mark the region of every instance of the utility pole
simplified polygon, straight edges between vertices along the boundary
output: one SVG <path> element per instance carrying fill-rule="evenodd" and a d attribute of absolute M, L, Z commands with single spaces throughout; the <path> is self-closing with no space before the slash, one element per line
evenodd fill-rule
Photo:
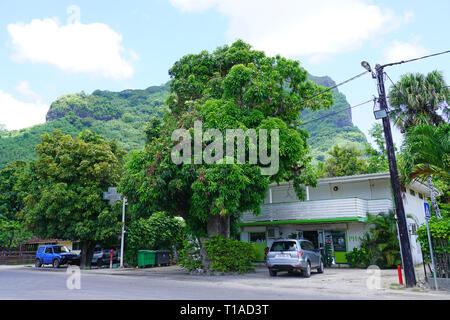
<path fill-rule="evenodd" d="M 402 197 L 401 190 L 396 161 L 389 116 L 382 117 L 384 131 L 391 181 L 394 197 L 395 207 L 397 219 L 403 263 L 406 281 L 406 287 L 413 287 L 416 285 L 416 281 L 413 262 L 412 260 L 411 249 L 408 232 L 406 219 Z M 378 88 L 380 109 L 385 110 L 387 115 L 388 110 L 384 82 L 384 73 L 383 66 L 378 64 L 375 66 L 376 72 L 377 86 Z"/>

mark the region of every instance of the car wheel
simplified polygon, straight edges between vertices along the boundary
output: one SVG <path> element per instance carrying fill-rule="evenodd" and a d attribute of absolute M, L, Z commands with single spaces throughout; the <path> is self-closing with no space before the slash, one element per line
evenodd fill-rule
<path fill-rule="evenodd" d="M 277 275 L 277 271 L 269 270 L 270 277 L 271 276 L 273 277 Z"/>
<path fill-rule="evenodd" d="M 42 266 L 42 263 L 40 259 L 36 259 L 35 262 L 35 267 L 38 268 Z"/>
<path fill-rule="evenodd" d="M 306 278 L 309 278 L 311 275 L 311 266 L 309 261 L 306 268 L 303 272 L 303 276 Z"/>
<path fill-rule="evenodd" d="M 53 262 L 53 267 L 55 268 L 59 268 L 60 267 L 60 263 L 58 259 L 54 259 Z"/>
<path fill-rule="evenodd" d="M 319 268 L 317 270 L 318 273 L 323 273 L 324 271 L 324 267 L 323 262 L 324 261 L 320 260 Z"/>
<path fill-rule="evenodd" d="M 97 266 L 98 268 L 102 268 L 103 262 L 101 259 L 98 259 L 97 262 Z"/>

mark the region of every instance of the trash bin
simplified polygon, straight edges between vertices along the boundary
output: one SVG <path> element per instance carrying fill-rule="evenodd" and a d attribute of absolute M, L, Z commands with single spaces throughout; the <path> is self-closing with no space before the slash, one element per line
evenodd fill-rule
<path fill-rule="evenodd" d="M 156 253 L 156 265 L 169 265 L 170 261 L 170 250 L 157 250 Z"/>
<path fill-rule="evenodd" d="M 143 267 L 155 265 L 155 261 L 156 251 L 148 250 L 139 250 L 138 253 L 138 267 Z"/>

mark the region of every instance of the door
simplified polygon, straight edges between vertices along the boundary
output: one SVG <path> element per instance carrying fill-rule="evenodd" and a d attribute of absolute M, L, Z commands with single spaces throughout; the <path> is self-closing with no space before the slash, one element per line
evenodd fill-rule
<path fill-rule="evenodd" d="M 44 256 L 44 260 L 43 258 L 45 264 L 47 264 L 52 263 L 53 253 L 52 247 L 47 247 L 45 250 Z"/>
<path fill-rule="evenodd" d="M 313 244 L 311 242 L 307 241 L 302 241 L 301 244 L 302 249 L 303 249 L 309 258 L 311 263 L 311 267 L 315 267 L 319 266 L 319 256 L 320 256 L 315 249 Z"/>

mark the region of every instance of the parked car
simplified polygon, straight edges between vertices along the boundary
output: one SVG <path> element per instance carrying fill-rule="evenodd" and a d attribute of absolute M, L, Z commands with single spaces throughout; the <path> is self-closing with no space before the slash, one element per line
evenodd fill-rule
<path fill-rule="evenodd" d="M 280 239 L 274 241 L 267 256 L 266 262 L 270 276 L 276 276 L 278 271 L 285 271 L 292 272 L 301 271 L 304 277 L 310 277 L 312 269 L 316 268 L 318 273 L 323 273 L 324 267 L 321 254 L 319 250 L 314 248 L 314 246 L 310 241 L 303 239 L 295 240 L 297 239 Z"/>
<path fill-rule="evenodd" d="M 59 268 L 60 265 L 68 264 L 73 265 L 79 264 L 80 258 L 79 254 L 70 251 L 66 246 L 62 245 L 40 245 L 37 250 L 35 260 L 35 267 L 40 267 L 45 264 L 52 264 L 54 268 Z"/>
<path fill-rule="evenodd" d="M 92 260 L 92 264 L 96 264 L 99 268 L 103 266 L 104 265 L 108 265 L 109 267 L 110 261 L 110 254 L 111 249 L 105 249 L 97 245 L 94 249 L 93 259 Z M 117 250 L 113 249 L 113 263 L 118 263 L 118 255 Z"/>

